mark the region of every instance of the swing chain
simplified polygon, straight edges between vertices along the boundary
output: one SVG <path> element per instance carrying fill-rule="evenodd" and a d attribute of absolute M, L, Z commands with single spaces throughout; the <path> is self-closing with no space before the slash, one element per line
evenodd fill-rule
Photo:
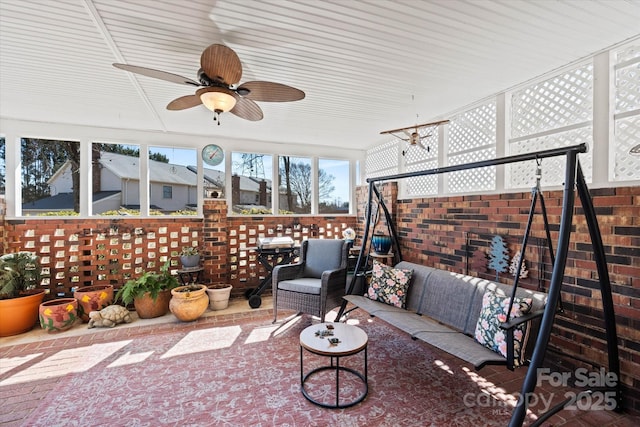
<path fill-rule="evenodd" d="M 542 170 L 541 165 L 542 159 L 538 158 L 536 158 L 536 165 L 537 163 L 535 176 L 536 180 L 536 185 L 532 188 L 532 192 L 540 192 L 541 188 L 540 183 L 541 185 Z"/>

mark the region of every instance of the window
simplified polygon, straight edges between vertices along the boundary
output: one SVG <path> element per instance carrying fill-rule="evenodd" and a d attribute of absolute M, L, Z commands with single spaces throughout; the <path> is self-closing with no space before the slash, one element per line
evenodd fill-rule
<path fill-rule="evenodd" d="M 198 194 L 197 189 L 198 178 L 197 173 L 197 164 L 198 152 L 194 149 L 188 149 L 168 147 L 149 146 L 149 203 L 151 212 L 163 214 L 196 215 L 197 211 Z"/>
<path fill-rule="evenodd" d="M 232 167 L 232 187 L 231 204 L 233 213 L 246 215 L 263 214 L 273 214 L 272 199 L 273 159 L 271 155 L 256 153 L 240 153 L 234 152 L 231 157 Z"/>
<path fill-rule="evenodd" d="M 78 215 L 80 211 L 80 192 L 82 188 L 79 169 L 80 165 L 80 142 L 67 141 L 21 138 L 21 150 L 22 168 L 21 172 L 22 190 L 22 211 L 24 216 L 57 216 Z"/>
<path fill-rule="evenodd" d="M 312 211 L 312 167 L 310 158 L 301 158 L 297 157 L 281 156 L 279 159 L 279 186 L 278 190 L 279 198 L 279 207 L 280 213 L 291 214 L 310 214 Z"/>
<path fill-rule="evenodd" d="M 349 161 L 345 160 L 339 160 L 319 159 L 318 164 L 318 180 L 319 192 L 319 205 L 318 209 L 320 214 L 345 214 L 349 213 L 350 184 L 349 167 Z"/>
<path fill-rule="evenodd" d="M 167 185 L 163 186 L 163 198 L 166 199 L 171 199 L 172 197 L 172 187 Z"/>
<path fill-rule="evenodd" d="M 129 145 L 105 143 L 92 143 L 92 150 L 92 214 L 105 216 L 122 215 L 140 215 L 140 147 L 136 145 Z"/>

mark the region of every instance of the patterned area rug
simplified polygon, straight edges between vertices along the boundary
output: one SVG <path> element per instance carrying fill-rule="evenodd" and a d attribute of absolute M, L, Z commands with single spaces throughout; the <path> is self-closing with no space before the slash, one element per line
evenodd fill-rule
<path fill-rule="evenodd" d="M 125 340 L 78 349 L 84 356 L 81 361 L 59 356 L 60 369 L 66 369 L 64 364 L 95 360 L 84 367 L 71 369 L 32 414 L 25 424 L 31 426 L 346 426 L 466 426 L 507 425 L 511 414 L 511 407 L 487 395 L 488 382 L 478 373 L 428 346 L 363 313 L 353 312 L 349 321 L 365 330 L 369 337 L 368 357 L 369 393 L 363 402 L 346 409 L 326 409 L 308 402 L 300 392 L 300 358 L 299 335 L 302 330 L 316 322 L 307 316 L 297 317 L 286 323 L 272 325 L 270 317 L 211 325 L 186 331 L 174 330 L 163 334 L 141 335 Z M 335 395 L 335 380 L 322 374 L 309 384 L 309 391 L 321 400 Z M 362 392 L 359 383 L 346 377 L 340 387 L 345 398 Z M 326 363 L 328 359 L 305 353 L 305 371 Z M 346 366 L 362 371 L 363 354 L 341 359 Z M 495 394 L 509 401 L 508 390 L 498 389 Z"/>

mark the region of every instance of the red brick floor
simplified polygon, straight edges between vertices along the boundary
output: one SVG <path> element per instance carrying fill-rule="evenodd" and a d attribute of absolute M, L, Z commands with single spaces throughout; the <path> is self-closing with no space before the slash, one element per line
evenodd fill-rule
<path fill-rule="evenodd" d="M 98 329 L 88 330 L 80 325 L 76 325 L 73 330 L 63 334 L 47 335 L 38 330 L 33 331 L 16 338 L 0 338 L 0 382 L 8 377 L 7 373 L 15 374 L 22 364 L 29 365 L 22 358 L 43 353 L 48 354 L 62 350 L 102 343 L 114 342 L 146 335 L 162 334 L 214 325 L 218 323 L 228 323 L 234 319 L 263 318 L 270 316 L 272 311 L 268 306 L 257 310 L 246 309 L 227 312 L 217 315 L 210 315 L 193 323 L 178 323 L 172 315 L 150 321 L 139 320 L 130 325 L 122 325 L 113 329 Z M 47 395 L 50 391 L 55 389 L 58 383 L 65 380 L 65 376 L 57 376 L 47 379 L 35 379 L 8 385 L 0 385 L 0 427 L 21 426 Z M 640 426 L 640 418 L 628 414 L 609 411 L 575 411 L 563 410 L 546 422 L 544 426 L 560 426 L 571 427 L 575 426 L 622 427 Z M 483 380 L 495 383 L 508 390 L 519 390 L 525 371 L 505 372 L 505 368 L 488 366 L 480 371 Z M 535 390 L 544 393 L 544 387 Z"/>

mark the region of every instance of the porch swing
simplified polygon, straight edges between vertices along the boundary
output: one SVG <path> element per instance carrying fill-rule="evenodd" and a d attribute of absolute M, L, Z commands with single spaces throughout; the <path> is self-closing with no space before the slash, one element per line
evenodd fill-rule
<path fill-rule="evenodd" d="M 527 373 L 523 382 L 518 403 L 513 409 L 509 427 L 522 426 L 526 413 L 528 403 L 526 397 L 532 395 L 537 383 L 537 370 L 541 367 L 546 353 L 557 308 L 562 306 L 560 295 L 568 253 L 576 190 L 582 206 L 591 239 L 601 292 L 606 336 L 609 372 L 620 378 L 620 367 L 617 343 L 617 337 L 611 288 L 604 248 L 593 204 L 577 155 L 588 151 L 585 143 L 578 145 L 481 161 L 458 165 L 366 179 L 369 185 L 367 207 L 367 217 L 360 250 L 353 275 L 347 289 L 347 294 L 351 295 L 358 279 L 366 273 L 370 241 L 372 204 L 374 196 L 383 212 L 391 237 L 394 250 L 395 261 L 402 261 L 402 255 L 394 224 L 375 182 L 389 181 L 513 163 L 532 160 L 537 161 L 536 184 L 532 191 L 532 201 L 523 241 L 522 254 L 526 248 L 537 200 L 541 203 L 547 241 L 549 247 L 552 269 L 547 300 Z M 554 254 L 546 210 L 540 187 L 541 169 L 541 159 L 559 156 L 566 156 L 565 175 L 561 216 L 558 235 L 557 252 Z M 521 257 L 517 267 L 508 313 L 510 313 L 514 300 L 524 257 Z M 541 416 L 534 425 L 539 425 L 554 414 L 562 410 L 569 400 L 557 405 Z M 615 394 L 616 410 L 621 410 L 620 382 L 618 380 L 611 391 Z M 348 302 L 345 298 L 338 312 L 337 319 L 342 319 Z"/>

